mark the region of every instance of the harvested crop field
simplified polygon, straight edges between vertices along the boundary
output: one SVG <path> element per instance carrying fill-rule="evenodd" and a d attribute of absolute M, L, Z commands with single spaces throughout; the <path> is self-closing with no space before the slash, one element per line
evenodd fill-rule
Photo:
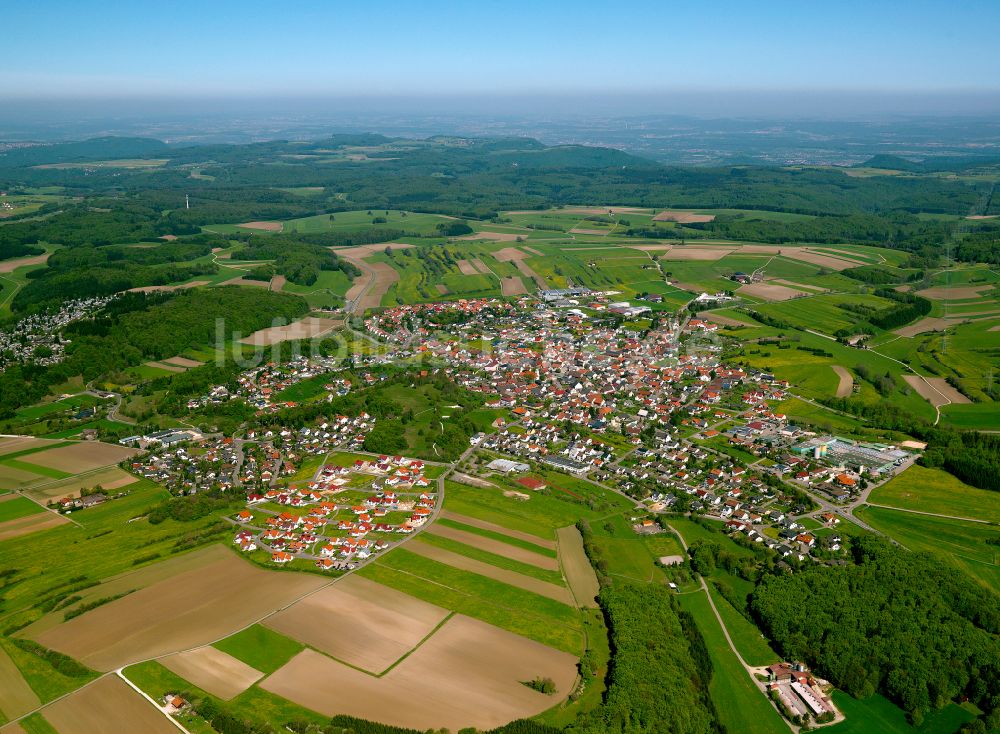
<path fill-rule="evenodd" d="M 38 697 L 27 683 L 4 649 L 0 646 L 0 711 L 8 720 L 22 715 L 37 708 L 41 703 Z"/>
<path fill-rule="evenodd" d="M 176 285 L 164 285 L 137 287 L 128 290 L 135 292 L 152 293 L 155 292 L 164 292 L 187 289 L 206 285 L 210 282 L 206 280 L 198 280 L 182 284 Z"/>
<path fill-rule="evenodd" d="M 295 604 L 265 621 L 267 627 L 306 644 L 348 664 L 377 674 L 382 672 L 413 649 L 449 615 L 449 611 L 360 576 L 351 575 Z"/>
<path fill-rule="evenodd" d="M 584 550 L 583 541 L 579 531 L 574 525 L 558 529 L 557 534 L 559 545 L 559 553 L 564 575 L 576 600 L 575 605 L 580 607 L 597 608 L 596 598 L 600 590 L 596 574 Z"/>
<path fill-rule="evenodd" d="M 681 223 L 705 223 L 713 221 L 717 215 L 711 214 L 701 214 L 689 211 L 666 210 L 658 213 L 653 217 L 653 221 L 669 221 Z"/>
<path fill-rule="evenodd" d="M 471 241 L 478 240 L 487 240 L 504 242 L 509 241 L 516 241 L 520 235 L 514 233 L 482 231 L 479 232 L 455 238 L 457 240 Z"/>
<path fill-rule="evenodd" d="M 361 252 L 362 248 L 352 248 L 348 250 L 336 251 L 338 255 L 347 259 L 362 271 L 345 295 L 345 300 L 349 304 L 355 301 L 356 305 L 354 310 L 358 313 L 363 313 L 370 308 L 378 308 L 381 304 L 382 299 L 393 283 L 399 281 L 399 274 L 394 268 L 386 263 L 371 263 L 363 258 L 369 253 Z"/>
<path fill-rule="evenodd" d="M 177 728 L 156 708 L 117 676 L 111 675 L 102 678 L 65 698 L 59 699 L 42 710 L 43 717 L 61 734 L 122 734 L 126 732 L 141 732 L 145 734 L 177 734 Z"/>
<path fill-rule="evenodd" d="M 847 259 L 817 252 L 810 251 L 803 248 L 781 248 L 780 252 L 782 256 L 798 261 L 805 262 L 838 271 L 867 264 L 866 262 Z"/>
<path fill-rule="evenodd" d="M 283 228 L 283 222 L 263 221 L 253 221 L 235 225 L 238 227 L 248 229 L 253 229 L 271 232 L 281 232 Z"/>
<path fill-rule="evenodd" d="M 853 376 L 846 368 L 832 364 L 831 368 L 835 371 L 839 378 L 839 382 L 835 397 L 843 398 L 848 397 L 852 394 L 853 386 Z"/>
<path fill-rule="evenodd" d="M 7 489 L 19 489 L 41 481 L 43 478 L 41 475 L 35 474 L 22 469 L 4 465 L 0 465 L 0 488 Z"/>
<path fill-rule="evenodd" d="M 970 300 L 978 298 L 984 293 L 992 291 L 995 287 L 994 285 L 986 285 L 984 286 L 971 286 L 949 287 L 943 286 L 924 289 L 916 292 L 917 294 L 926 298 L 941 300 Z"/>
<path fill-rule="evenodd" d="M 204 363 L 181 356 L 176 356 L 161 361 L 162 363 L 174 365 L 186 368 L 194 368 L 202 365 Z"/>
<path fill-rule="evenodd" d="M 158 661 L 171 671 L 209 693 L 225 700 L 229 700 L 246 690 L 265 674 L 235 658 L 211 646 L 207 646 L 162 658 Z"/>
<path fill-rule="evenodd" d="M 0 541 L 11 539 L 65 524 L 68 520 L 60 515 L 46 511 L 0 523 Z M 4 678 L 0 670 L 0 684 Z M 0 685 L 0 691 L 2 691 L 2 685 Z"/>
<path fill-rule="evenodd" d="M 317 338 L 343 326 L 344 321 L 336 319 L 330 319 L 310 316 L 283 326 L 275 326 L 255 332 L 242 340 L 243 343 L 258 346 L 267 346 L 284 341 L 300 340 Z"/>
<path fill-rule="evenodd" d="M 18 722 L 12 722 L 0 727 L 0 734 L 29 734 Z"/>
<path fill-rule="evenodd" d="M 493 274 L 491 269 L 480 259 L 476 258 L 471 261 L 474 267 L 482 274 L 489 275 Z"/>
<path fill-rule="evenodd" d="M 0 439 L 0 458 L 4 455 L 16 452 L 24 451 L 48 445 L 56 445 L 60 442 L 47 439 L 43 439 L 30 436 L 13 436 Z"/>
<path fill-rule="evenodd" d="M 904 375 L 903 379 L 922 397 L 936 407 L 953 403 L 961 404 L 970 403 L 970 399 L 954 388 L 943 378 L 926 378 L 914 375 Z"/>
<path fill-rule="evenodd" d="M 46 263 L 51 253 L 46 253 L 41 255 L 12 259 L 0 263 L 0 273 L 10 273 L 21 267 L 42 264 Z"/>
<path fill-rule="evenodd" d="M 610 230 L 597 229 L 579 228 L 573 228 L 568 231 L 572 234 L 589 235 L 604 236 L 608 234 Z"/>
<path fill-rule="evenodd" d="M 258 287 L 263 288 L 269 286 L 269 281 L 247 278 L 240 276 L 225 281 L 220 285 L 229 285 L 253 287 Z"/>
<path fill-rule="evenodd" d="M 728 316 L 710 312 L 704 312 L 699 314 L 699 317 L 705 320 L 725 326 L 742 327 L 750 326 L 752 327 L 756 325 L 746 321 L 742 321 Z"/>
<path fill-rule="evenodd" d="M 576 657 L 462 615 L 457 615 L 448 620 L 433 636 L 383 677 L 375 678 L 310 650 L 303 651 L 260 685 L 266 690 L 327 716 L 346 714 L 401 727 L 423 730 L 446 727 L 455 732 L 470 725 L 487 731 L 515 719 L 529 717 L 548 709 L 569 693 L 576 676 Z M 556 695 L 547 697 L 520 682 L 538 677 L 549 677 L 556 683 Z"/>
<path fill-rule="evenodd" d="M 771 282 L 786 286 L 803 291 L 819 293 L 828 292 L 829 289 L 813 285 L 808 285 L 782 279 L 774 278 L 776 279 L 767 279 Z"/>
<path fill-rule="evenodd" d="M 174 373 L 181 373 L 186 371 L 186 368 L 180 366 L 154 361 L 144 363 L 145 366 L 163 370 Z"/>
<path fill-rule="evenodd" d="M 766 283 L 763 282 L 744 285 L 737 289 L 736 293 L 743 295 L 748 295 L 770 301 L 783 301 L 808 295 L 808 293 L 785 286 L 772 283 Z"/>
<path fill-rule="evenodd" d="M 419 540 L 406 546 L 408 551 L 453 567 L 499 581 L 549 598 L 571 606 L 577 606 L 575 599 L 567 588 L 486 563 Z"/>
<path fill-rule="evenodd" d="M 949 327 L 954 325 L 954 321 L 949 319 L 932 317 L 926 317 L 912 324 L 894 330 L 894 333 L 904 337 L 912 337 L 919 334 L 934 331 L 941 331 Z"/>
<path fill-rule="evenodd" d="M 457 265 L 462 275 L 477 275 L 479 273 L 471 261 L 467 260 L 458 260 Z"/>
<path fill-rule="evenodd" d="M 288 281 L 285 275 L 275 275 L 270 279 L 269 286 L 270 290 L 274 292 L 281 292 Z"/>
<path fill-rule="evenodd" d="M 443 511 L 442 518 L 473 527 L 501 534 L 535 544 L 539 546 L 555 550 L 557 549 L 557 542 L 525 532 L 511 529 L 498 524 L 449 511 Z"/>
<path fill-rule="evenodd" d="M 548 287 L 544 279 L 540 276 L 523 261 L 530 256 L 526 253 L 512 247 L 507 247 L 492 254 L 498 261 L 505 262 L 513 262 L 522 275 L 532 279 L 536 283 L 538 287 L 544 289 Z"/>
<path fill-rule="evenodd" d="M 528 291 L 521 278 L 517 276 L 509 276 L 501 279 L 501 291 L 504 296 L 525 295 Z"/>
<path fill-rule="evenodd" d="M 662 260 L 687 261 L 713 261 L 718 260 L 733 252 L 735 248 L 729 247 L 705 247 L 662 245 L 638 245 L 631 248 L 647 252 L 660 252 Z"/>
<path fill-rule="evenodd" d="M 440 525 L 435 525 L 429 528 L 426 532 L 453 540 L 501 556 L 549 570 L 560 570 L 557 559 L 542 555 L 526 549 L 476 534 Z"/>
<path fill-rule="evenodd" d="M 133 662 L 207 644 L 247 625 L 327 583 L 324 579 L 311 575 L 262 570 L 221 547 L 214 557 L 206 557 L 200 567 L 182 572 L 74 618 L 38 635 L 36 639 L 42 644 L 74 657 L 88 666 L 105 671 Z"/>
<path fill-rule="evenodd" d="M 436 290 L 437 290 L 439 295 L 446 295 L 450 292 L 447 286 L 439 283 L 435 285 Z"/>
<path fill-rule="evenodd" d="M 39 502 L 46 503 L 50 500 L 71 496 L 79 496 L 81 490 L 93 488 L 99 485 L 105 489 L 115 489 L 129 485 L 138 481 L 137 477 L 115 466 L 101 470 L 45 484 L 36 488 L 25 489 L 25 494 Z"/>
<path fill-rule="evenodd" d="M 92 441 L 84 441 L 31 454 L 31 464 L 75 474 L 115 464 L 135 455 L 138 450 L 118 445 Z"/>
<path fill-rule="evenodd" d="M 79 592 L 81 599 L 79 604 L 84 604 L 97 600 L 130 593 L 162 581 L 169 580 L 184 572 L 200 569 L 213 561 L 231 555 L 231 551 L 220 545 L 208 545 L 201 548 L 107 578 L 95 586 L 84 589 Z M 37 638 L 44 632 L 60 625 L 64 620 L 63 610 L 59 609 L 48 613 L 25 628 L 21 634 L 30 638 Z M 74 608 L 76 605 L 67 605 L 66 609 Z"/>

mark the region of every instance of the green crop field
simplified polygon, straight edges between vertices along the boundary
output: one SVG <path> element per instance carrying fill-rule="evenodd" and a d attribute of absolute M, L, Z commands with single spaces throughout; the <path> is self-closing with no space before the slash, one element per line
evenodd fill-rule
<path fill-rule="evenodd" d="M 869 497 L 871 503 L 918 511 L 964 518 L 973 518 L 1000 523 L 1000 493 L 969 486 L 944 471 L 916 465 L 874 490 Z"/>
<path fill-rule="evenodd" d="M 679 596 L 681 608 L 691 614 L 705 641 L 713 667 L 713 674 L 709 689 L 721 722 L 730 731 L 751 734 L 785 734 L 788 729 L 782 718 L 751 678 L 729 646 L 711 609 L 708 598 L 704 591 L 700 590 Z"/>
<path fill-rule="evenodd" d="M 255 625 L 213 644 L 215 648 L 236 658 L 256 669 L 266 674 L 272 673 L 287 662 L 306 646 L 258 624 Z"/>
<path fill-rule="evenodd" d="M 44 512 L 45 510 L 36 503 L 25 497 L 17 497 L 0 501 L 0 523 Z"/>
<path fill-rule="evenodd" d="M 1000 588 L 1000 529 L 993 525 L 920 515 L 898 510 L 866 506 L 855 511 L 859 518 L 881 532 L 898 541 L 910 550 L 927 552 L 940 557 L 958 567 L 991 589 Z"/>

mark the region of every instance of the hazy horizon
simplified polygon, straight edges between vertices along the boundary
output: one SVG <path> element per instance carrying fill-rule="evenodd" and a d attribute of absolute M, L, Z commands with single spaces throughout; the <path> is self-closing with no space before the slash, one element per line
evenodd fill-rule
<path fill-rule="evenodd" d="M 29 5 L 5 7 L 5 27 L 16 30 L 0 47 L 0 98 L 275 96 L 537 95 L 705 93 L 864 92 L 874 95 L 954 92 L 993 95 L 1000 91 L 1000 56 L 994 52 L 1000 5 L 982 0 L 947 5 L 931 0 L 868 2 L 853 0 L 828 5 L 781 0 L 751 4 L 736 0 L 720 0 L 708 10 L 690 5 L 642 0 L 618 8 L 591 1 L 535 3 L 515 0 L 459 4 L 434 0 L 417 5 L 394 0 L 351 5 L 311 2 L 276 5 L 255 0 L 198 3 L 182 0 L 166 5 L 141 0 L 111 8 L 97 3 L 53 0 L 44 13 Z"/>

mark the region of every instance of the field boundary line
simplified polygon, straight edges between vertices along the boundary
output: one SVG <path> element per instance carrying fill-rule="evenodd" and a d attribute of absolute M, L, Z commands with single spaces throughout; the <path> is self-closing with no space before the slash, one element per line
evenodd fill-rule
<path fill-rule="evenodd" d="M 375 675 L 376 678 L 382 678 L 390 672 L 420 648 L 423 644 L 429 640 L 450 620 L 458 613 L 451 609 L 448 615 L 441 621 L 409 650 L 380 673 Z"/>

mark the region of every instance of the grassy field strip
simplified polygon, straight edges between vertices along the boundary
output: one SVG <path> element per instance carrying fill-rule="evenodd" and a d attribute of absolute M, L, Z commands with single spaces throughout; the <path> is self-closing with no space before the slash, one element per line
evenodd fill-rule
<path fill-rule="evenodd" d="M 556 558 L 530 550 L 523 549 L 517 546 L 506 542 L 485 537 L 477 533 L 472 533 L 445 526 L 432 526 L 427 533 L 447 538 L 494 554 L 503 556 L 547 570 L 558 571 L 558 562 Z"/>
<path fill-rule="evenodd" d="M 558 585 L 563 584 L 563 575 L 557 571 L 549 570 L 515 560 L 505 556 L 499 555 L 437 535 L 429 533 L 422 533 L 416 538 L 420 543 L 432 545 L 443 549 L 481 562 L 536 579 Z"/>
<path fill-rule="evenodd" d="M 534 542 L 523 540 L 519 538 L 499 533 L 480 527 L 468 525 L 449 519 L 448 513 L 437 521 L 440 526 L 471 534 L 478 535 L 502 543 L 506 543 L 512 546 L 541 555 L 556 559 L 557 553 L 554 547 L 544 547 Z"/>
<path fill-rule="evenodd" d="M 597 608 L 596 598 L 600 591 L 600 586 L 595 572 L 585 552 L 582 537 L 576 526 L 568 526 L 557 531 L 560 551 L 559 556 L 563 572 L 577 606 L 588 608 Z"/>
<path fill-rule="evenodd" d="M 708 583 L 708 589 L 715 606 L 740 655 L 748 665 L 755 667 L 766 666 L 782 661 L 780 656 L 772 650 L 769 644 L 756 627 L 749 621 L 722 596 L 715 587 L 714 583 Z"/>
<path fill-rule="evenodd" d="M 789 727 L 757 686 L 730 647 L 712 609 L 707 593 L 701 591 L 680 596 L 680 607 L 691 613 L 705 641 L 713 666 L 713 675 L 709 688 L 721 722 L 730 731 L 746 734 L 787 734 Z"/>
<path fill-rule="evenodd" d="M 535 579 L 516 572 L 495 566 L 426 542 L 419 539 L 414 543 L 407 546 L 407 550 L 430 559 L 446 564 L 454 568 L 467 571 L 536 593 L 574 607 L 576 602 L 568 589 L 563 586 Z"/>

